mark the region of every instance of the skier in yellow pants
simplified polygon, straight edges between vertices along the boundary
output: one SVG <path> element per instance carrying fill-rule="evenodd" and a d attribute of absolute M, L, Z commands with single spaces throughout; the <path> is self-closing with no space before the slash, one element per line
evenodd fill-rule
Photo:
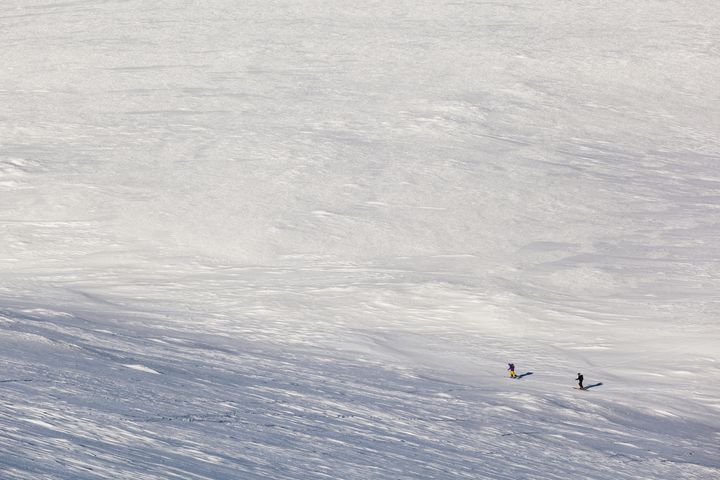
<path fill-rule="evenodd" d="M 508 369 L 510 377 L 511 378 L 517 378 L 517 376 L 515 372 L 515 367 L 513 363 L 509 363 L 508 365 Z"/>

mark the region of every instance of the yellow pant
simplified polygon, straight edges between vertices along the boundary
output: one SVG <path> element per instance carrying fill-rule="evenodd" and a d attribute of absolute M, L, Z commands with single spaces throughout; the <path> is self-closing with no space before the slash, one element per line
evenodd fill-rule
<path fill-rule="evenodd" d="M 517 378 L 517 376 L 515 372 L 516 371 L 510 371 L 510 377 L 513 378 Z"/>

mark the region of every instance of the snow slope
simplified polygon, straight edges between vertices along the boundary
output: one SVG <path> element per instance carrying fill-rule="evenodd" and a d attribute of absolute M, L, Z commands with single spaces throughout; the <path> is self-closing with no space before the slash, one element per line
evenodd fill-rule
<path fill-rule="evenodd" d="M 720 94 L 719 4 L 710 0 L 379 1 L 6 0 L 0 4 L 0 402 L 0 479 L 567 479 L 712 479 L 720 474 L 720 332 Z M 523 379 L 506 379 L 508 361 L 515 362 Z M 593 389 L 572 390 L 579 370 Z"/>

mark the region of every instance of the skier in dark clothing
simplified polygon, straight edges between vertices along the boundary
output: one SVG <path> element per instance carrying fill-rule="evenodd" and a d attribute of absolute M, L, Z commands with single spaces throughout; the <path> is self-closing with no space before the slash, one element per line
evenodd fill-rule
<path fill-rule="evenodd" d="M 517 378 L 517 376 L 515 372 L 515 366 L 513 363 L 509 363 L 508 365 L 508 369 L 507 369 L 510 373 L 510 378 Z"/>
<path fill-rule="evenodd" d="M 583 380 L 584 378 L 582 374 L 580 373 L 576 374 L 578 375 L 576 379 L 574 380 L 578 381 L 578 384 L 580 389 L 584 389 L 583 384 Z"/>

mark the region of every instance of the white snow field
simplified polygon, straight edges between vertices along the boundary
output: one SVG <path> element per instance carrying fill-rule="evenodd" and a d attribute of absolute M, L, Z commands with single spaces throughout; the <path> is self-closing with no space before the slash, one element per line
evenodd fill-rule
<path fill-rule="evenodd" d="M 0 15 L 0 479 L 674 479 L 720 479 L 720 2 L 713 0 L 323 0 L 2 0 Z M 508 379 L 507 362 L 515 362 L 523 379 Z M 573 389 L 578 371 L 584 373 L 587 391 Z"/>

